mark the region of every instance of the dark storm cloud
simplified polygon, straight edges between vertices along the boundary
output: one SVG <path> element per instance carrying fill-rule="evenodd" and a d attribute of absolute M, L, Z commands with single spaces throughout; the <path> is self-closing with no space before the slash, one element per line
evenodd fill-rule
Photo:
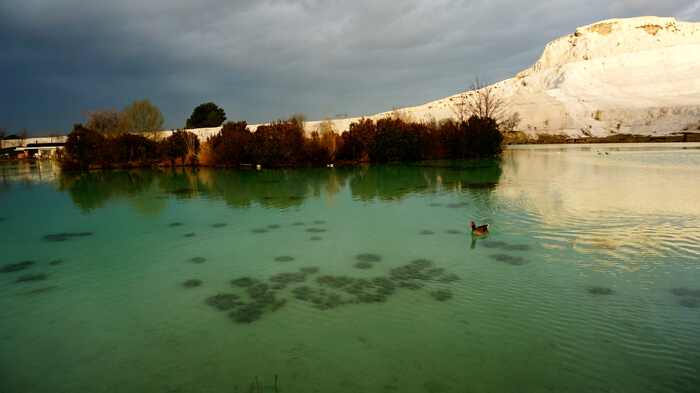
<path fill-rule="evenodd" d="M 398 107 L 418 105 L 466 90 L 474 74 L 493 82 L 512 76 L 535 62 L 548 42 L 572 32 L 577 27 L 610 18 L 648 15 L 671 16 L 697 22 L 698 6 L 684 1 L 564 1 L 442 1 L 416 0 L 306 1 L 300 0 L 274 1 L 150 1 L 92 2 L 81 0 L 6 0 L 0 4 L 0 89 L 0 122 L 15 132 L 26 126 L 33 131 L 61 128 L 66 133 L 74 123 L 85 121 L 83 113 L 88 108 L 121 108 L 135 99 L 148 98 L 163 110 L 169 128 L 181 127 L 196 105 L 212 100 L 225 109 L 230 120 L 246 120 L 251 123 L 267 122 L 302 111 L 311 119 L 321 118 L 331 103 L 335 112 L 345 112 L 353 116 L 368 115 Z"/>

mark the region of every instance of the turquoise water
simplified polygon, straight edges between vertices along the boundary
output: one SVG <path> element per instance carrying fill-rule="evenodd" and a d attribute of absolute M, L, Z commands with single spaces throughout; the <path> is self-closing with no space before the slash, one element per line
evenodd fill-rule
<path fill-rule="evenodd" d="M 62 173 L 50 163 L 0 166 L 0 269 L 13 270 L 0 273 L 0 392 L 254 392 L 695 392 L 700 384 L 700 144 L 576 145 L 509 148 L 501 161 L 449 161 L 316 169 L 241 171 L 198 169 Z M 231 309 L 221 311 L 207 303 L 215 294 L 237 294 Z M 491 235 L 473 240 L 467 225 L 471 221 L 490 224 Z M 241 276 L 258 280 L 257 292 L 230 283 Z M 183 285 L 192 278 L 202 282 L 197 286 Z"/>

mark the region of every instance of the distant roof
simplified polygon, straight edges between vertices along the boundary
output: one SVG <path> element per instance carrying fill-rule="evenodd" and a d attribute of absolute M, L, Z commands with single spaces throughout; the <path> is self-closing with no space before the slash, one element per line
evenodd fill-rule
<path fill-rule="evenodd" d="M 66 144 L 57 142 L 55 143 L 28 143 L 25 148 L 45 148 L 58 147 L 62 147 Z"/>
<path fill-rule="evenodd" d="M 23 147 L 19 147 L 15 148 L 16 151 L 33 150 L 45 150 L 61 148 L 66 144 L 57 142 L 55 143 L 29 143 L 25 146 Z"/>

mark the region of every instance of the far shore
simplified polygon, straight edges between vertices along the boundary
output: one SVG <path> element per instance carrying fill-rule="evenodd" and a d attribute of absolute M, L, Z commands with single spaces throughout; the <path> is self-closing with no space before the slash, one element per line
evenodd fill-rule
<path fill-rule="evenodd" d="M 700 142 L 700 132 L 685 132 L 674 135 L 655 136 L 651 135 L 637 135 L 625 134 L 613 135 L 606 137 L 572 137 L 561 135 L 539 134 L 537 139 L 533 139 L 516 132 L 508 134 L 504 136 L 504 143 L 508 145 L 524 145 L 547 144 L 576 144 L 599 143 L 652 143 L 675 142 Z"/>

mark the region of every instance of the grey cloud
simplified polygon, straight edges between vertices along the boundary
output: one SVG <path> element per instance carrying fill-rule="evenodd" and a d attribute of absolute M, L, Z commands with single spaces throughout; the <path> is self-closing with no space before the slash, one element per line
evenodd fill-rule
<path fill-rule="evenodd" d="M 396 107 L 417 105 L 466 90 L 474 74 L 492 81 L 503 80 L 532 65 L 549 41 L 573 32 L 576 27 L 610 18 L 646 15 L 698 17 L 698 8 L 681 1 L 554 2 L 502 0 L 489 1 L 367 0 L 354 1 L 288 0 L 248 1 L 130 0 L 106 3 L 81 0 L 7 0 L 0 4 L 0 49 L 4 55 L 0 67 L 0 87 L 14 91 L 0 97 L 0 122 L 15 131 L 26 125 L 31 129 L 61 128 L 65 133 L 73 123 L 84 121 L 83 113 L 87 108 L 122 107 L 133 100 L 146 97 L 163 110 L 169 128 L 180 127 L 196 105 L 213 100 L 227 111 L 228 119 L 267 122 L 302 111 L 312 119 L 321 118 L 331 102 L 335 110 L 355 116 L 369 115 Z"/>

